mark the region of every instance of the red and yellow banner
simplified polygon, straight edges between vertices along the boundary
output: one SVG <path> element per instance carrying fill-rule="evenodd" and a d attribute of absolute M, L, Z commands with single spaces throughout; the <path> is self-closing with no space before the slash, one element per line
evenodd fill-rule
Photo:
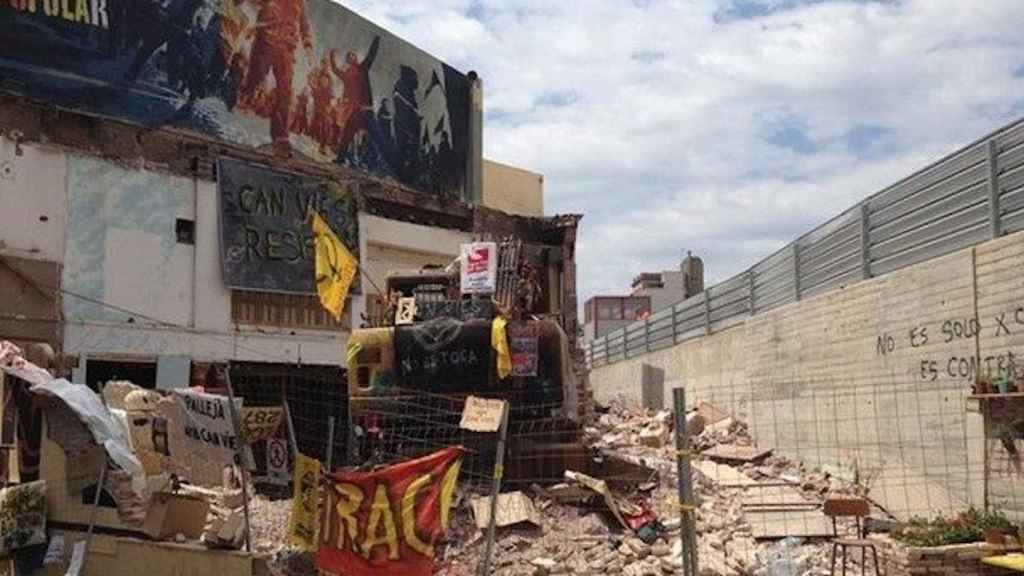
<path fill-rule="evenodd" d="M 434 547 L 448 527 L 449 515 L 464 451 L 461 447 L 451 447 L 421 458 L 367 473 L 339 473 L 331 476 L 321 520 L 318 567 L 326 572 L 348 576 L 430 576 L 434 571 Z"/>

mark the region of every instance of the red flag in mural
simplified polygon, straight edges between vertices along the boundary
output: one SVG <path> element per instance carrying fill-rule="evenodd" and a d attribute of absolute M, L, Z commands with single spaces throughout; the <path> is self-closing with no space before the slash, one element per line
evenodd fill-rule
<path fill-rule="evenodd" d="M 451 447 L 421 458 L 367 473 L 339 473 L 331 476 L 321 520 L 320 544 L 317 562 L 319 568 L 330 573 L 348 576 L 428 576 L 434 572 L 435 546 L 448 527 L 449 515 L 464 451 L 462 447 Z"/>

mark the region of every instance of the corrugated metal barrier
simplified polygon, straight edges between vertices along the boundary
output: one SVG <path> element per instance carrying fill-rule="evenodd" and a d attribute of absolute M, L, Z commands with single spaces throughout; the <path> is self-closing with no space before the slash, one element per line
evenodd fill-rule
<path fill-rule="evenodd" d="M 588 365 L 595 368 L 626 360 L 730 327 L 755 314 L 939 257 L 1007 234 L 1024 230 L 1024 120 L 1020 120 L 950 155 L 875 194 L 743 272 L 673 306 L 591 342 L 586 350 Z"/>

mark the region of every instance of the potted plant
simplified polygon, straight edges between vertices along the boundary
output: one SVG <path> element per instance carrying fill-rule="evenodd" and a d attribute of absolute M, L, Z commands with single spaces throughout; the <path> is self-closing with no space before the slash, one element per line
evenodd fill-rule
<path fill-rule="evenodd" d="M 991 385 L 987 376 L 982 376 L 977 379 L 976 384 L 976 393 L 980 395 L 988 394 L 992 392 Z"/>
<path fill-rule="evenodd" d="M 1007 394 L 1011 392 L 1011 386 L 1013 383 L 1011 379 L 1007 376 L 1000 376 L 995 379 L 994 383 L 996 390 L 999 394 Z"/>

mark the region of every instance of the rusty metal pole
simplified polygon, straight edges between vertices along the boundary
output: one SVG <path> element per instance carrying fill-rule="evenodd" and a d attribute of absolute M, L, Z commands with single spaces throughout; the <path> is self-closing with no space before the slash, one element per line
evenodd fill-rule
<path fill-rule="evenodd" d="M 480 576 L 489 576 L 496 531 L 496 525 L 498 505 L 498 500 L 501 489 L 505 448 L 507 437 L 508 421 L 510 405 L 506 400 L 503 404 L 501 423 L 499 431 L 496 459 L 494 469 L 489 521 L 485 552 L 481 561 Z"/>
<path fill-rule="evenodd" d="M 681 538 L 683 555 L 682 562 L 682 572 L 684 576 L 698 576 L 698 566 L 695 519 L 696 506 L 692 481 L 692 470 L 691 463 L 692 455 L 689 436 L 686 426 L 686 409 L 685 388 L 677 386 L 674 390 L 675 438 L 677 457 L 678 493 L 681 524 Z"/>
<path fill-rule="evenodd" d="M 330 416 L 328 422 L 328 433 L 326 459 L 326 473 L 330 474 L 333 470 L 334 433 L 335 431 L 335 416 Z"/>

